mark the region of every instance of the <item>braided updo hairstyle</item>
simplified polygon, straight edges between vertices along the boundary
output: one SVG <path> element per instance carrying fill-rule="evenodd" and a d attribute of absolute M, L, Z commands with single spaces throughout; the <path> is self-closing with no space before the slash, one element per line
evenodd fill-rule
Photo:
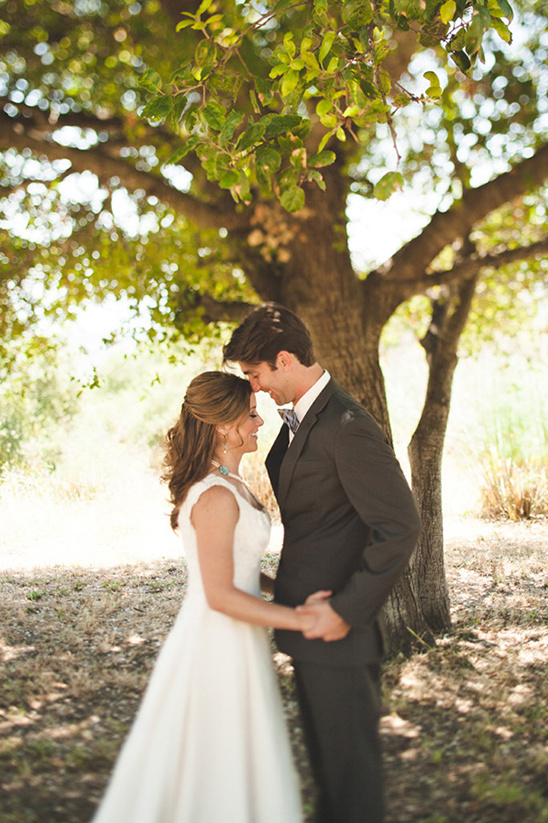
<path fill-rule="evenodd" d="M 165 437 L 164 471 L 162 478 L 168 485 L 172 507 L 170 521 L 172 528 L 176 531 L 179 511 L 191 485 L 204 478 L 211 470 L 211 463 L 214 458 L 218 443 L 216 426 L 234 424 L 249 411 L 252 390 L 249 382 L 233 374 L 210 370 L 195 377 L 188 386 L 179 417 L 174 426 L 170 428 Z"/>

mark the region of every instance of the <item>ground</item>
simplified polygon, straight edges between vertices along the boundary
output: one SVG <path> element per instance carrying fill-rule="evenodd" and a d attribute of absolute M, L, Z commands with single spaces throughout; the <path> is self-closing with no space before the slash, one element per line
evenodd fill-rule
<path fill-rule="evenodd" d="M 450 518 L 447 527 L 447 573 L 451 592 L 453 628 L 431 646 L 424 645 L 408 659 L 391 659 L 384 666 L 384 711 L 381 725 L 385 760 L 388 823 L 542 823 L 548 821 L 548 522 L 492 523 L 466 518 Z M 2 564 L 0 610 L 0 823 L 87 823 L 107 781 L 117 751 L 133 717 L 153 662 L 184 596 L 186 573 L 184 563 L 176 554 L 116 564 L 116 555 L 102 565 L 72 565 L 40 545 L 40 554 L 12 551 Z M 308 822 L 313 798 L 288 658 L 275 654 L 304 794 Z M 264 560 L 267 571 L 277 563 L 275 550 Z"/>

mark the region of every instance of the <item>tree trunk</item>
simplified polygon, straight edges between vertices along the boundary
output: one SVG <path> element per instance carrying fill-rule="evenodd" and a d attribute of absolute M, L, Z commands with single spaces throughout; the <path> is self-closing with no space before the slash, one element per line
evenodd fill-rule
<path fill-rule="evenodd" d="M 386 316 L 367 303 L 363 283 L 355 275 L 348 250 L 345 213 L 347 193 L 335 166 L 324 172 L 329 177 L 327 191 L 323 192 L 314 186 L 307 193 L 307 208 L 296 215 L 278 214 L 279 206 L 273 204 L 267 210 L 263 203 L 254 216 L 254 242 L 261 238 L 261 245 L 244 249 L 247 259 L 246 274 L 261 298 L 280 302 L 300 315 L 311 330 L 317 359 L 338 382 L 366 406 L 386 432 L 391 435 L 384 381 L 379 361 L 379 342 L 382 329 L 390 316 L 390 311 Z M 376 297 L 374 292 L 370 300 L 374 305 Z M 383 290 L 379 288 L 379 299 Z"/>
<path fill-rule="evenodd" d="M 390 438 L 391 433 L 384 380 L 379 360 L 379 342 L 382 329 L 394 310 L 391 299 L 387 299 L 387 284 L 380 279 L 374 280 L 364 289 L 364 283 L 355 276 L 346 245 L 340 242 L 340 230 L 333 221 L 333 214 L 338 214 L 345 197 L 338 203 L 334 201 L 335 186 L 330 186 L 327 194 L 311 195 L 306 202 L 311 205 L 305 216 L 291 218 L 286 214 L 282 215 L 287 239 L 283 253 L 284 265 L 277 268 L 276 256 L 265 250 L 274 248 L 278 237 L 268 233 L 268 224 L 273 214 L 262 209 L 263 224 L 254 223 L 261 231 L 265 247 L 247 251 L 250 279 L 261 297 L 267 300 L 276 299 L 301 316 L 311 331 L 318 360 L 340 384 L 355 396 L 370 412 Z M 385 609 L 388 631 L 389 651 L 407 651 L 422 638 L 431 641 L 429 627 L 421 613 L 412 575 L 408 571 L 392 593 Z M 275 279 L 275 292 L 271 286 Z"/>
<path fill-rule="evenodd" d="M 437 631 L 449 628 L 451 624 L 449 595 L 445 573 L 443 545 L 442 480 L 442 458 L 449 413 L 453 376 L 458 362 L 457 351 L 459 340 L 468 316 L 477 281 L 475 277 L 453 288 L 448 298 L 433 305 L 433 314 L 429 331 L 422 342 L 426 350 L 429 368 L 429 376 L 424 406 L 420 420 L 408 447 L 413 489 L 422 519 L 422 528 L 417 547 L 411 561 L 411 575 L 418 600 L 418 607 L 431 629 Z"/>

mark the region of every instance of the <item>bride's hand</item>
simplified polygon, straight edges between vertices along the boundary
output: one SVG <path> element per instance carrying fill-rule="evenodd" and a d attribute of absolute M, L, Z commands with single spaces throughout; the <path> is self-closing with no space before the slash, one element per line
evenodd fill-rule
<path fill-rule="evenodd" d="M 333 592 L 330 590 L 319 590 L 308 596 L 305 602 L 306 606 L 316 602 L 320 602 L 332 596 Z"/>
<path fill-rule="evenodd" d="M 315 614 L 300 612 L 297 608 L 296 612 L 297 618 L 297 629 L 304 635 L 309 632 L 313 629 L 316 618 Z"/>

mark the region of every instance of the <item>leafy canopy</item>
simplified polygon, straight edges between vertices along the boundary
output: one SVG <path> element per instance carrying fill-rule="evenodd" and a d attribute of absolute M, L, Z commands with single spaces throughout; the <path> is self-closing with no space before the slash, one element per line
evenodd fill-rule
<path fill-rule="evenodd" d="M 140 81 L 152 96 L 142 113 L 153 122 L 168 122 L 181 133 L 182 143 L 170 160 L 175 163 L 195 150 L 209 179 L 231 192 L 236 201 L 250 202 L 255 182 L 266 192 L 272 190 L 290 213 L 304 207 L 304 184 L 309 181 L 326 188 L 320 169 L 336 161 L 336 154 L 328 148 L 331 140 L 358 139 L 357 130 L 379 123 L 392 124 L 393 115 L 412 101 L 429 102 L 443 95 L 437 72 L 425 71 L 426 90 L 422 95 L 405 88 L 387 69 L 395 34 L 416 34 L 422 47 L 433 47 L 450 56 L 461 71 L 467 71 L 477 59 L 484 59 L 482 41 L 493 30 L 508 43 L 512 9 L 506 0 L 348 0 L 344 2 L 280 0 L 250 3 L 204 0 L 195 13 L 184 12 L 177 30 L 191 33 L 196 43 L 192 54 L 164 80 L 156 69 L 147 70 Z M 389 172 L 377 187 L 376 195 L 384 200 L 403 182 L 400 173 Z"/>

